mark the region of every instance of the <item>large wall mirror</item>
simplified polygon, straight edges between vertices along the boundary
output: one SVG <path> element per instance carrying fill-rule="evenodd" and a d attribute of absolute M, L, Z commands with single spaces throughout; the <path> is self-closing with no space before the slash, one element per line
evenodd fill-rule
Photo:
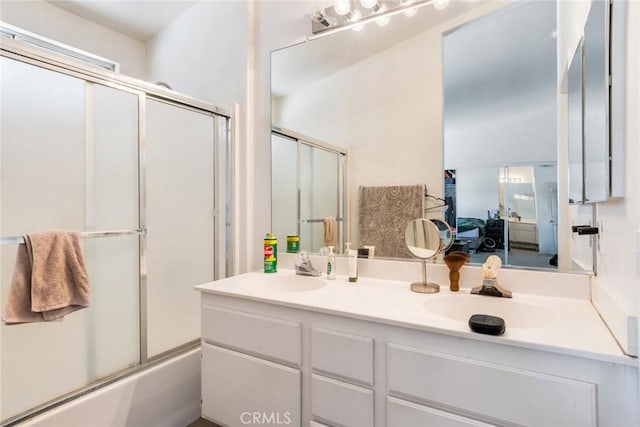
<path fill-rule="evenodd" d="M 567 201 L 559 204 L 557 196 L 557 175 L 568 171 L 558 171 L 556 155 L 557 90 L 556 75 L 556 6 L 554 2 L 456 1 L 443 10 L 423 6 L 414 17 L 394 16 L 386 27 L 370 23 L 360 31 L 346 30 L 272 52 L 271 66 L 272 126 L 335 147 L 345 153 L 344 208 L 342 231 L 358 248 L 370 243 L 360 238 L 372 215 L 359 209 L 365 205 L 376 207 L 377 216 L 390 223 L 406 214 L 446 220 L 457 233 L 454 248 L 472 253 L 472 262 L 482 262 L 490 255 L 500 255 L 504 264 L 517 267 L 556 268 L 558 247 L 557 210 L 569 207 Z M 282 224 L 277 210 L 283 205 L 283 171 L 286 166 L 275 149 L 272 156 L 273 173 L 279 177 L 272 185 L 273 224 L 277 224 L 283 237 L 296 231 L 302 218 L 289 217 L 290 224 Z M 396 231 L 373 225 L 387 242 L 396 239 Z M 317 180 L 327 180 L 333 170 L 315 175 Z M 386 213 L 382 200 L 393 204 L 393 210 Z M 320 247 L 307 247 L 316 252 Z"/>

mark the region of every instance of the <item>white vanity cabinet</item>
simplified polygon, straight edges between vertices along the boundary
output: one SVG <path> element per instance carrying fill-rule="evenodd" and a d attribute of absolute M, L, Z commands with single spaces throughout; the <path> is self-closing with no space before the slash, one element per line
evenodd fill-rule
<path fill-rule="evenodd" d="M 437 352 L 390 343 L 387 347 L 387 387 L 391 394 L 408 396 L 443 407 L 476 414 L 487 420 L 492 420 L 499 424 L 535 425 L 540 426 L 596 426 L 596 385 L 588 382 L 577 381 L 526 370 L 513 368 Z M 425 421 L 433 417 L 430 412 Z"/>
<path fill-rule="evenodd" d="M 311 325 L 310 344 L 311 388 L 310 392 L 311 408 L 311 414 L 314 419 L 337 425 L 370 427 L 374 427 L 374 396 L 372 388 L 374 384 L 373 347 L 374 342 L 372 338 L 326 329 Z"/>
<path fill-rule="evenodd" d="M 301 326 L 300 322 L 282 320 L 275 317 L 267 317 L 239 310 L 230 310 L 220 306 L 207 304 L 213 298 L 204 294 L 202 308 L 202 415 L 223 425 L 240 426 L 249 424 L 266 425 L 299 425 L 301 421 Z"/>
<path fill-rule="evenodd" d="M 538 245 L 538 236 L 537 225 L 536 223 L 509 221 L 508 225 L 509 229 L 509 238 L 510 246 L 516 247 L 520 247 L 524 249 L 537 249 Z"/>
<path fill-rule="evenodd" d="M 228 426 L 252 424 L 262 425 L 284 423 L 298 426 L 300 422 L 300 390 L 301 378 L 299 370 L 230 350 L 208 344 L 202 344 L 202 375 L 205 380 L 202 385 L 202 410 L 204 415 Z"/>
<path fill-rule="evenodd" d="M 631 364 L 506 343 L 501 338 L 441 332 L 352 315 L 262 299 L 202 292 L 202 328 L 203 340 L 202 383 L 203 417 L 230 427 L 246 425 L 247 413 L 263 416 L 260 425 L 391 427 L 431 426 L 446 427 L 491 426 L 633 426 L 639 424 L 637 378 L 637 367 Z"/>

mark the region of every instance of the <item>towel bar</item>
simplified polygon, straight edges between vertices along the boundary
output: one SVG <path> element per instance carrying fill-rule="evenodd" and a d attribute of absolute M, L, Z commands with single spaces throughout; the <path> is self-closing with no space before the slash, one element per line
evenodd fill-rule
<path fill-rule="evenodd" d="M 146 234 L 146 229 L 139 229 L 137 230 L 119 230 L 99 231 L 95 231 L 81 232 L 80 235 L 83 238 L 112 237 L 127 235 L 139 235 Z M 0 237 L 0 245 L 11 244 L 24 244 L 24 236 L 11 236 L 7 237 Z"/>
<path fill-rule="evenodd" d="M 323 223 L 324 221 L 324 219 L 300 219 L 299 222 L 302 223 Z M 342 218 L 336 218 L 336 221 L 342 221 Z"/>

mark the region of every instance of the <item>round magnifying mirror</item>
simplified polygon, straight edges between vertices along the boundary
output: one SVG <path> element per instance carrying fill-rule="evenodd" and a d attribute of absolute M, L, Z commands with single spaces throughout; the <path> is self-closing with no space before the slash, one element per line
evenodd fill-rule
<path fill-rule="evenodd" d="M 426 293 L 434 293 L 439 291 L 439 285 L 435 283 L 428 283 L 426 272 L 426 260 L 433 258 L 439 253 L 442 247 L 442 241 L 439 228 L 430 220 L 421 218 L 411 221 L 407 226 L 405 233 L 405 242 L 408 249 L 413 256 L 422 260 L 422 268 L 423 278 L 422 282 L 416 282 L 411 284 L 411 290 L 415 292 Z"/>
<path fill-rule="evenodd" d="M 436 225 L 431 221 L 427 219 L 417 219 L 410 222 L 407 227 L 405 233 L 405 240 L 407 247 L 411 254 L 417 258 L 424 259 L 429 259 L 435 257 L 441 249 L 441 238 L 440 231 Z"/>
<path fill-rule="evenodd" d="M 445 252 L 454 244 L 453 232 L 450 226 L 445 221 L 438 219 L 430 219 L 431 222 L 438 228 L 441 240 L 441 252 Z"/>

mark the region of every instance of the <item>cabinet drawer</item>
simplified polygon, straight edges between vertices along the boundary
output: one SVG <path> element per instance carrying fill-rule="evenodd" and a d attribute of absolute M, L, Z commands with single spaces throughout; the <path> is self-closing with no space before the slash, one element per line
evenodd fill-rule
<path fill-rule="evenodd" d="M 565 426 L 596 426 L 595 401 L 596 386 L 592 384 L 491 364 L 394 344 L 388 344 L 387 351 L 388 388 L 391 394 L 409 395 L 421 399 L 504 421 L 523 425 L 540 426 L 560 425 Z"/>
<path fill-rule="evenodd" d="M 391 397 L 387 397 L 387 421 L 386 425 L 391 426 L 414 427 L 434 426 L 443 427 L 490 427 L 490 425 L 481 422 L 457 415 L 452 414 L 425 406 L 405 401 Z"/>
<path fill-rule="evenodd" d="M 311 333 L 311 365 L 313 369 L 355 380 L 368 385 L 373 385 L 373 339 L 320 328 L 313 327 Z"/>
<path fill-rule="evenodd" d="M 301 324 L 297 322 L 286 321 L 209 305 L 202 305 L 202 335 L 203 341 L 248 352 L 273 359 L 292 363 L 297 366 L 301 366 Z"/>
<path fill-rule="evenodd" d="M 373 398 L 373 391 L 318 375 L 312 373 L 311 384 L 311 406 L 312 416 L 330 423 L 334 423 L 345 426 L 355 426 L 362 427 L 373 426 L 374 403 Z"/>
<path fill-rule="evenodd" d="M 301 395 L 301 375 L 299 370 L 295 369 L 226 349 L 203 343 L 202 350 L 202 414 L 210 419 L 228 426 L 241 426 L 249 424 L 270 425 L 300 425 Z"/>

